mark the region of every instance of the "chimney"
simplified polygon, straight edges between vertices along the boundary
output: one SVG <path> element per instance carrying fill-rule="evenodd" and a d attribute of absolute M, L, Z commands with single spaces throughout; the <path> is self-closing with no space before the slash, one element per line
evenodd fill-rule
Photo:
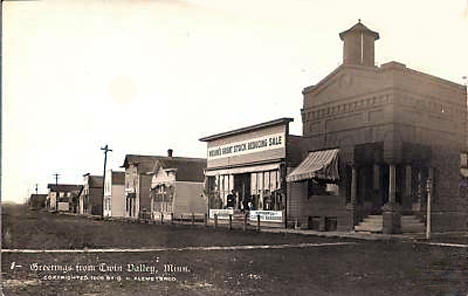
<path fill-rule="evenodd" d="M 172 158 L 173 156 L 173 149 L 168 149 L 167 152 L 168 157 Z"/>
<path fill-rule="evenodd" d="M 379 33 L 372 31 L 362 24 L 360 19 L 359 22 L 353 26 L 349 29 L 339 34 L 341 40 L 344 41 L 343 50 L 343 64 L 349 64 L 369 66 L 375 66 L 374 47 L 374 42 L 379 39 Z"/>

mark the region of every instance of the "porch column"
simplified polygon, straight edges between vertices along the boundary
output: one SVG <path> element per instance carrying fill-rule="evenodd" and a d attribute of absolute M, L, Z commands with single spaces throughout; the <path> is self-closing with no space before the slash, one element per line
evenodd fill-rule
<path fill-rule="evenodd" d="M 358 179 L 357 181 L 358 175 L 357 169 L 354 163 L 351 166 L 352 170 L 351 175 L 351 184 L 350 201 L 351 202 L 346 205 L 346 209 L 349 211 L 351 228 L 358 224 L 359 220 L 358 221 L 357 206 L 357 185 Z"/>
<path fill-rule="evenodd" d="M 431 185 L 430 185 L 432 189 L 432 203 L 434 200 L 434 189 L 433 191 L 434 185 L 434 168 L 432 167 L 428 167 L 428 179 L 432 180 L 431 181 Z M 426 200 L 426 207 L 427 205 L 427 199 Z M 426 197 L 427 198 L 427 194 Z"/>
<path fill-rule="evenodd" d="M 417 180 L 418 187 L 417 188 L 417 200 L 414 206 L 413 205 L 413 210 L 417 211 L 421 211 L 423 209 L 421 209 L 423 194 L 424 189 L 423 182 L 423 177 L 421 169 L 419 167 L 418 171 Z"/>
<path fill-rule="evenodd" d="M 396 165 L 394 164 L 390 164 L 389 167 L 389 204 L 395 204 L 396 202 Z"/>
<path fill-rule="evenodd" d="M 380 168 L 379 164 L 373 164 L 373 189 L 374 191 L 378 191 L 380 188 Z"/>
<path fill-rule="evenodd" d="M 355 165 L 352 165 L 352 169 L 351 184 L 351 203 L 352 205 L 356 205 L 357 203 L 357 178 L 358 178 L 357 174 L 357 170 Z"/>
<path fill-rule="evenodd" d="M 389 200 L 387 204 L 383 208 L 383 233 L 388 234 L 393 234 L 401 232 L 401 222 L 400 213 L 398 207 L 396 203 L 396 163 L 390 163 L 389 166 Z"/>
<path fill-rule="evenodd" d="M 412 169 L 411 165 L 407 164 L 405 170 L 405 193 L 403 197 L 402 204 L 404 210 L 410 210 L 412 199 Z"/>

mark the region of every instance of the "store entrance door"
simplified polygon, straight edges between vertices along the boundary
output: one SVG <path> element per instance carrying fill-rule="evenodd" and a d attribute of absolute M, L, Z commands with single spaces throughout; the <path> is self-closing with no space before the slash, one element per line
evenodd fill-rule
<path fill-rule="evenodd" d="M 236 193 L 236 204 L 235 209 L 239 209 L 240 210 L 245 208 L 250 200 L 250 190 L 251 178 L 250 173 L 245 173 L 247 174 L 240 174 L 234 175 L 234 190 Z"/>

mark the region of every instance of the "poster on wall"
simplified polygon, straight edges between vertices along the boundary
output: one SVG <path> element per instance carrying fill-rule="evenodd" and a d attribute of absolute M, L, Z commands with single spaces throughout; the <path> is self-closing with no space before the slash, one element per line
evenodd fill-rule
<path fill-rule="evenodd" d="M 260 217 L 260 221 L 263 222 L 283 222 L 283 211 L 279 211 L 259 210 L 254 210 L 249 212 L 249 220 L 252 221 L 257 221 L 258 217 L 259 215 Z"/>

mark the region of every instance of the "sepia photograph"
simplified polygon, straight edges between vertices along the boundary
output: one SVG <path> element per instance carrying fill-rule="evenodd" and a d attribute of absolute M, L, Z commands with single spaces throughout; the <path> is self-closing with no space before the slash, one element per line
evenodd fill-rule
<path fill-rule="evenodd" d="M 374 296 L 406 295 L 468 296 L 468 0 L 431 1 L 306 0 L 2 0 L 1 5 L 1 184 L 0 295 L 131 296 L 163 295 Z"/>

